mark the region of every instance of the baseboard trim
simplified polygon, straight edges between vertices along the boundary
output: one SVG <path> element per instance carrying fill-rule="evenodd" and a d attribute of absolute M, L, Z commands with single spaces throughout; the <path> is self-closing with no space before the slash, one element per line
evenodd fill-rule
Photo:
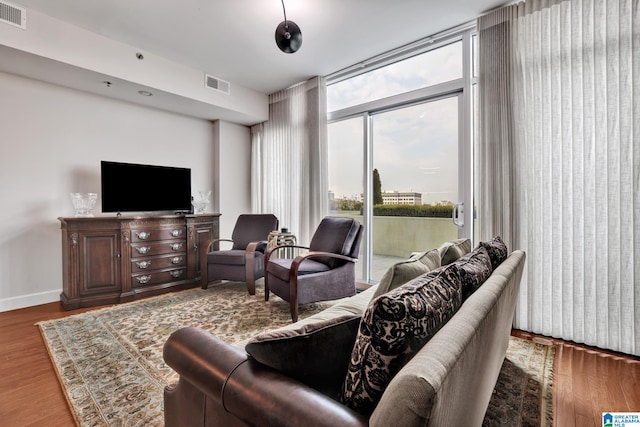
<path fill-rule="evenodd" d="M 8 298 L 0 299 L 0 312 L 3 312 L 13 310 L 59 301 L 61 290 L 57 290 L 55 291 L 50 291 Z"/>

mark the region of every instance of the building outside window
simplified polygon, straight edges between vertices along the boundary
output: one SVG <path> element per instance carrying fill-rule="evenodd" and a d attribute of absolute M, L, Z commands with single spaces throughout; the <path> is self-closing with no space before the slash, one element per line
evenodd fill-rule
<path fill-rule="evenodd" d="M 422 205 L 422 193 L 412 192 L 386 191 L 382 193 L 383 204 L 388 205 Z"/>

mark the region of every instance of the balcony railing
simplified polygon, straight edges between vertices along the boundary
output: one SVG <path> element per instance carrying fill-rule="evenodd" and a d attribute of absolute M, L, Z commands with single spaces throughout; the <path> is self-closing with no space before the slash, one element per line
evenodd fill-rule
<path fill-rule="evenodd" d="M 414 252 L 424 252 L 438 247 L 444 242 L 458 238 L 458 229 L 449 218 L 415 217 L 373 216 L 373 264 L 372 279 L 379 280 L 386 269 L 394 263 L 407 258 Z M 332 211 L 331 215 L 341 216 L 353 218 L 362 223 L 364 218 L 359 212 L 343 211 Z"/>

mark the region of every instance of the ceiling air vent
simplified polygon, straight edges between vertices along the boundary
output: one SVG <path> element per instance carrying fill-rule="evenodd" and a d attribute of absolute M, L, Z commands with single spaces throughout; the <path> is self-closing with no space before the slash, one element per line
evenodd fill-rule
<path fill-rule="evenodd" d="M 205 86 L 209 88 L 226 94 L 230 94 L 230 83 L 205 73 Z"/>
<path fill-rule="evenodd" d="M 0 21 L 26 30 L 26 9 L 19 7 L 3 1 L 0 1 Z"/>

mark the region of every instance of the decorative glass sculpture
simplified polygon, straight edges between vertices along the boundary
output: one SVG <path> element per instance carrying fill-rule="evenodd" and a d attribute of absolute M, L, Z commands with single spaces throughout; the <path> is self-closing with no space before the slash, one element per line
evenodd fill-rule
<path fill-rule="evenodd" d="M 194 198 L 192 203 L 196 214 L 201 214 L 205 212 L 207 208 L 210 201 L 211 194 L 211 190 L 207 190 L 205 191 L 198 191 Z"/>
<path fill-rule="evenodd" d="M 75 217 L 94 217 L 92 211 L 95 205 L 97 198 L 97 193 L 70 193 L 71 200 L 73 204 L 75 211 Z"/>

